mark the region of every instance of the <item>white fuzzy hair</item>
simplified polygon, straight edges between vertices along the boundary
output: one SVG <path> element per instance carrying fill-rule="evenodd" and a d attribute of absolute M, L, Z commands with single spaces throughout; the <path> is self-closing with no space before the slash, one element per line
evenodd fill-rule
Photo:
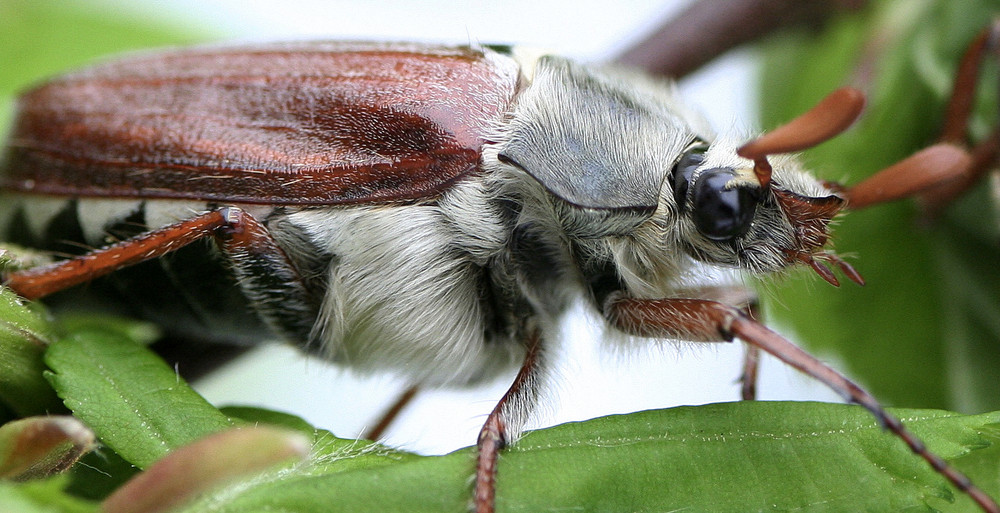
<path fill-rule="evenodd" d="M 317 325 L 325 354 L 358 370 L 393 369 L 421 383 L 438 384 L 459 383 L 494 372 L 483 364 L 499 360 L 501 369 L 506 367 L 518 345 L 489 343 L 479 288 L 481 269 L 506 242 L 506 234 L 486 210 L 481 181 L 465 181 L 456 185 L 437 203 L 401 206 L 362 206 L 349 208 L 307 209 L 289 215 L 289 220 L 309 234 L 314 241 L 323 241 L 334 258 L 328 274 L 328 286 Z"/>

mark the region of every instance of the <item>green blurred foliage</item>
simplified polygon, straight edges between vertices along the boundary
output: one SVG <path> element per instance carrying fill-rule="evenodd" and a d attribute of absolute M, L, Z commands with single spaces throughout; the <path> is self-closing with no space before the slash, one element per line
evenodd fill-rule
<path fill-rule="evenodd" d="M 994 204 L 984 183 L 935 218 L 930 218 L 912 199 L 845 214 L 833 231 L 837 253 L 848 255 L 868 282 L 864 288 L 847 284 L 836 290 L 814 279 L 788 279 L 769 287 L 769 316 L 791 322 L 803 343 L 821 354 L 836 354 L 846 367 L 879 397 L 898 405 L 947 408 L 971 412 L 1000 409 L 1000 270 L 1000 230 Z M 764 127 L 772 127 L 801 113 L 838 86 L 853 85 L 868 93 L 868 105 L 861 121 L 847 133 L 806 153 L 805 158 L 822 178 L 852 184 L 934 142 L 939 132 L 954 70 L 967 44 L 1000 13 L 1000 2 L 979 0 L 901 1 L 873 2 L 865 13 L 840 18 L 820 32 L 804 31 L 776 38 L 766 46 L 761 89 Z M 970 126 L 979 138 L 997 122 L 995 57 L 986 59 L 978 111 Z"/>

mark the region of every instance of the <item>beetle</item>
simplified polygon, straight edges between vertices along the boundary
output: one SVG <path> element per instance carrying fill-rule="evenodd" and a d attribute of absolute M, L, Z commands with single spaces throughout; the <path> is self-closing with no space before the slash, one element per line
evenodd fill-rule
<path fill-rule="evenodd" d="M 714 300 L 688 278 L 702 264 L 767 274 L 805 263 L 831 284 L 839 284 L 830 264 L 860 284 L 860 275 L 826 247 L 830 221 L 846 206 L 889 201 L 950 179 L 970 166 L 967 153 L 951 144 L 935 145 L 849 189 L 819 181 L 788 154 L 817 144 L 846 129 L 860 112 L 864 99 L 856 90 L 840 89 L 803 116 L 747 144 L 713 136 L 677 101 L 669 84 L 632 72 L 588 67 L 557 56 L 527 57 L 509 48 L 432 46 L 401 43 L 295 43 L 241 47 L 205 47 L 134 56 L 59 76 L 22 95 L 0 173 L 8 240 L 73 257 L 4 275 L 4 283 L 26 299 L 76 293 L 159 322 L 179 334 L 217 341 L 251 343 L 277 335 L 311 352 L 362 370 L 391 369 L 421 384 L 463 385 L 519 365 L 514 383 L 487 418 L 479 437 L 474 496 L 477 512 L 493 511 L 497 454 L 515 440 L 535 400 L 559 316 L 580 297 L 615 330 L 631 336 L 706 341 L 741 339 L 822 381 L 850 401 L 860 404 L 986 511 L 999 511 L 994 501 L 934 454 L 862 389 L 735 307 Z"/>

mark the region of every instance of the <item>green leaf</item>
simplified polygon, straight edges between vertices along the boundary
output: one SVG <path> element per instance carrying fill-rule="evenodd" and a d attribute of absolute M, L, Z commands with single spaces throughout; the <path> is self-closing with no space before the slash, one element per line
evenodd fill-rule
<path fill-rule="evenodd" d="M 99 2 L 66 2 L 55 0 L 5 0 L 0 6 L 0 32 L 3 38 L 0 47 L 0 61 L 6 64 L 0 68 L 0 95 L 9 97 L 19 90 L 47 76 L 80 65 L 97 57 L 130 49 L 203 41 L 211 32 L 196 19 L 176 20 L 164 19 L 162 15 L 153 18 L 140 9 L 130 9 L 122 5 L 112 8 Z"/>
<path fill-rule="evenodd" d="M 968 497 L 955 497 L 943 478 L 880 427 L 860 407 L 814 403 L 757 402 L 685 407 L 612 416 L 531 432 L 500 457 L 497 511 L 790 511 L 975 511 Z M 417 512 L 464 511 L 469 501 L 475 452 L 465 449 L 445 456 L 400 459 L 396 464 L 344 469 L 328 461 L 320 473 L 304 466 L 295 472 L 280 471 L 212 493 L 180 511 L 217 512 L 275 511 L 304 513 L 346 511 Z M 898 414 L 944 458 L 961 461 L 964 469 L 993 477 L 980 483 L 995 494 L 1000 488 L 1000 469 L 996 458 L 974 460 L 970 455 L 995 450 L 1000 440 L 1000 413 L 967 417 L 942 411 L 898 410 Z M 363 457 L 370 448 L 344 452 L 340 465 L 350 465 L 350 458 Z"/>
<path fill-rule="evenodd" d="M 976 511 L 969 498 L 955 493 L 924 461 L 911 454 L 901 441 L 883 431 L 860 407 L 819 403 L 745 402 L 676 408 L 605 417 L 531 432 L 500 457 L 497 511 L 763 511 Z M 474 465 L 473 448 L 438 457 L 392 457 L 376 444 L 357 442 L 328 451 L 314 441 L 311 461 L 230 482 L 173 511 L 202 513 L 267 511 L 309 513 L 348 511 L 413 512 L 466 511 Z M 1000 412 L 971 416 L 928 410 L 895 410 L 913 432 L 922 437 L 932 449 L 975 478 L 994 497 L 1000 489 Z M 46 498 L 54 505 L 74 500 L 48 481 Z M 380 458 L 381 465 L 357 465 L 357 459 Z M 0 486 L 0 506 L 6 506 L 4 489 Z M 14 489 L 17 498 L 29 492 Z"/>
<path fill-rule="evenodd" d="M 290 414 L 262 408 L 249 406 L 226 406 L 219 409 L 221 412 L 231 418 L 249 424 L 265 424 L 278 427 L 282 427 L 303 433 L 312 435 L 316 429 L 309 423 L 297 416 Z"/>
<path fill-rule="evenodd" d="M 774 299 L 768 307 L 768 316 L 790 322 L 805 345 L 821 352 L 839 354 L 851 372 L 870 387 L 875 395 L 896 404 L 978 411 L 1000 409 L 1000 275 L 994 267 L 1000 259 L 1000 227 L 982 188 L 946 211 L 943 217 L 930 223 L 912 202 L 905 201 L 847 214 L 834 229 L 833 242 L 838 253 L 854 257 L 854 264 L 869 283 L 863 288 L 847 284 L 838 289 L 798 276 L 768 288 Z M 862 120 L 850 132 L 807 152 L 805 159 L 824 178 L 851 184 L 933 142 L 940 129 L 950 78 L 967 43 L 992 21 L 1000 2 L 975 0 L 914 2 L 904 1 L 874 2 L 864 15 L 840 18 L 825 31 L 796 34 L 780 38 L 767 47 L 761 87 L 765 127 L 774 126 L 801 113 L 833 89 L 846 83 L 860 85 L 870 97 Z M 996 101 L 985 99 L 973 127 L 978 134 L 996 123 Z M 996 78 L 982 80 L 985 97 L 992 95 Z"/>
<path fill-rule="evenodd" d="M 106 497 L 138 472 L 138 468 L 127 462 L 109 448 L 105 447 L 100 447 L 84 456 L 80 463 L 71 469 L 69 482 L 65 488 L 67 494 L 73 497 L 98 501 Z"/>
<path fill-rule="evenodd" d="M 65 483 L 65 478 L 54 478 L 48 480 L 19 484 L 0 481 L 0 511 L 7 513 L 95 513 L 99 512 L 97 503 L 81 500 L 65 494 L 62 490 Z"/>
<path fill-rule="evenodd" d="M 27 416 L 64 411 L 58 399 L 42 376 L 42 372 L 45 368 L 42 355 L 52 336 L 52 329 L 42 313 L 29 307 L 9 290 L 3 288 L 0 292 L 0 399 L 18 415 Z"/>
<path fill-rule="evenodd" d="M 113 331 L 125 338 L 147 346 L 152 344 L 161 338 L 162 334 L 160 328 L 152 323 L 108 314 L 89 312 L 84 313 L 78 312 L 66 312 L 60 314 L 57 320 L 57 327 L 61 333 L 72 333 L 96 329 L 103 331 Z"/>
<path fill-rule="evenodd" d="M 104 331 L 95 329 L 75 333 L 52 344 L 44 358 L 52 371 L 48 379 L 73 413 L 93 429 L 100 439 L 128 461 L 141 468 L 146 467 L 170 451 L 204 436 L 231 427 L 229 419 L 197 394 L 168 366 L 154 353 L 134 341 L 124 338 L 117 329 Z"/>
<path fill-rule="evenodd" d="M 416 454 L 390 448 L 372 441 L 339 438 L 326 430 L 314 428 L 299 417 L 285 413 L 259 408 L 240 406 L 226 406 L 220 410 L 231 418 L 254 425 L 263 424 L 291 429 L 311 436 L 312 444 L 312 463 L 307 472 L 311 474 L 317 474 L 375 467 L 420 458 Z"/>

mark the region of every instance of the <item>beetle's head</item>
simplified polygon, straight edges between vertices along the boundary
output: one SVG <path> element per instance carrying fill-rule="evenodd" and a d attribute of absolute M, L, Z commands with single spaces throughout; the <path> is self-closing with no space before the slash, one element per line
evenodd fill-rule
<path fill-rule="evenodd" d="M 683 246 L 695 259 L 761 271 L 771 271 L 799 262 L 807 263 L 828 282 L 837 285 L 837 279 L 824 263 L 829 262 L 839 266 L 852 281 L 861 282 L 860 276 L 846 263 L 823 249 L 827 242 L 830 222 L 846 202 L 824 184 L 803 171 L 795 158 L 782 154 L 810 147 L 844 130 L 857 116 L 863 104 L 863 97 L 857 91 L 845 89 L 834 93 L 816 107 L 785 126 L 738 148 L 723 141 L 709 146 L 700 142 L 690 145 L 675 163 L 665 186 L 672 191 Z"/>
<path fill-rule="evenodd" d="M 706 144 L 697 135 L 706 133 L 676 101 L 672 89 L 641 76 L 596 71 L 560 58 L 545 55 L 536 64 L 530 85 L 517 96 L 511 117 L 496 142 L 484 149 L 484 160 L 511 171 L 517 171 L 535 179 L 510 181 L 527 189 L 510 195 L 532 199 L 526 203 L 552 210 L 538 217 L 555 220 L 562 233 L 580 246 L 610 247 L 622 275 L 643 276 L 636 282 L 661 283 L 652 288 L 660 290 L 678 271 L 678 250 L 703 263 L 741 268 L 760 273 L 779 270 L 805 261 L 832 284 L 837 280 L 824 262 L 836 263 L 851 277 L 860 280 L 851 268 L 823 248 L 828 239 L 828 226 L 845 201 L 803 169 L 790 153 L 811 147 L 845 130 L 860 113 L 864 97 L 855 90 L 840 90 L 794 121 L 743 146 L 723 139 Z"/>
<path fill-rule="evenodd" d="M 754 163 L 735 154 L 735 148 L 722 142 L 709 147 L 702 143 L 692 144 L 676 162 L 665 186 L 671 189 L 676 210 L 680 245 L 697 260 L 743 268 L 759 272 L 773 271 L 800 262 L 808 263 L 828 281 L 836 284 L 836 278 L 819 261 L 836 261 L 851 277 L 856 275 L 832 253 L 823 250 L 829 237 L 829 224 L 845 204 L 844 200 L 802 170 L 797 160 L 783 155 L 775 158 L 771 178 L 762 184 L 754 172 Z"/>

